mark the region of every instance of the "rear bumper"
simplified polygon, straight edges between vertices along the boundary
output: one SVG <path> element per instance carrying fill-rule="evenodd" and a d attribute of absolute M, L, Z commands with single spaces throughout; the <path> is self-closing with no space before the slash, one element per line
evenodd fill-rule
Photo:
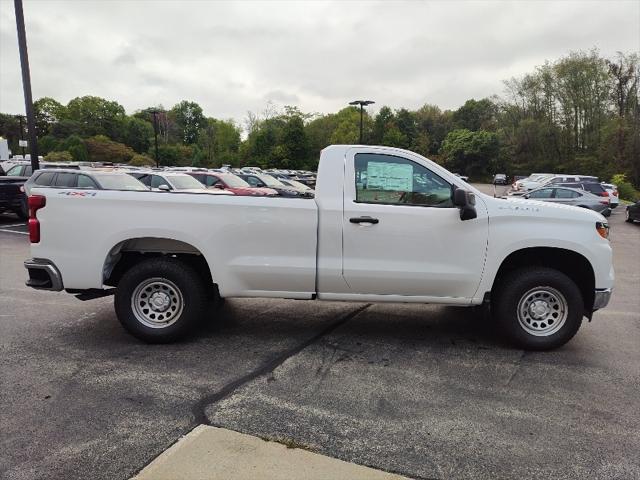
<path fill-rule="evenodd" d="M 29 276 L 26 285 L 35 289 L 55 291 L 60 291 L 64 289 L 61 275 L 54 263 L 46 259 L 33 258 L 25 261 L 24 265 L 28 272 Z"/>
<path fill-rule="evenodd" d="M 593 309 L 594 311 L 599 309 L 604 308 L 608 305 L 612 292 L 612 288 L 608 288 L 604 289 L 597 289 L 595 292 Z"/>

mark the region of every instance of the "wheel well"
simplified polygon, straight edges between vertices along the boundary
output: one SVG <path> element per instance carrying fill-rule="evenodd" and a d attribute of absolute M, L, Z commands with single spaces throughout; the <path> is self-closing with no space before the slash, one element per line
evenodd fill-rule
<path fill-rule="evenodd" d="M 535 265 L 555 269 L 563 273 L 573 280 L 581 291 L 587 316 L 591 315 L 594 303 L 595 287 L 595 274 L 589 261 L 582 255 L 573 251 L 560 248 L 548 247 L 534 247 L 516 251 L 510 254 L 502 263 L 495 277 L 494 286 L 498 284 L 505 274 L 518 268 Z"/>
<path fill-rule="evenodd" d="M 119 243 L 111 249 L 105 260 L 103 268 L 103 284 L 110 286 L 117 287 L 118 283 L 124 274 L 132 267 L 138 263 L 150 258 L 166 256 L 176 258 L 195 269 L 200 275 L 206 285 L 213 285 L 210 267 L 205 258 L 199 250 L 187 243 L 171 239 L 146 237 L 127 240 Z"/>

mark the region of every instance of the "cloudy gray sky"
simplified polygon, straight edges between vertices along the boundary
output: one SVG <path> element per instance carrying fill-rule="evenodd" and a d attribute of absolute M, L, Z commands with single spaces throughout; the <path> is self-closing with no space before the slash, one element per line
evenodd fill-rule
<path fill-rule="evenodd" d="M 349 100 L 365 97 L 396 108 L 416 108 L 427 102 L 446 108 L 458 108 L 465 100 L 503 93 L 502 80 L 528 72 L 548 59 L 554 60 L 572 50 L 596 47 L 606 56 L 618 51 L 640 51 L 640 0 L 618 1 L 357 1 L 327 2 L 283 1 L 74 0 L 24 0 L 34 99 L 48 95 L 64 103 L 79 95 L 95 95 L 118 101 L 130 112 L 159 103 L 169 107 L 183 99 L 196 100 L 210 117 L 243 119 L 247 111 L 262 111 L 268 101 L 299 106 L 304 111 L 328 113 L 343 107 Z M 0 112 L 19 113 L 24 110 L 13 1 L 0 0 Z"/>

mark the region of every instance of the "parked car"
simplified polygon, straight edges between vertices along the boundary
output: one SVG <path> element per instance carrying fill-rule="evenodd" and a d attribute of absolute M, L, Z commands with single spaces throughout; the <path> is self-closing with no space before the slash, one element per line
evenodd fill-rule
<path fill-rule="evenodd" d="M 606 189 L 599 183 L 587 182 L 570 182 L 568 183 L 562 183 L 557 185 L 560 186 L 581 189 L 591 193 L 597 196 L 605 198 L 610 202 L 610 196 Z"/>
<path fill-rule="evenodd" d="M 552 174 L 535 173 L 524 179 L 519 180 L 515 181 L 512 185 L 512 194 L 523 194 L 528 191 L 536 189 L 542 186 L 547 180 L 554 175 Z"/>
<path fill-rule="evenodd" d="M 308 186 L 296 180 L 290 179 L 278 179 L 287 186 L 289 186 L 303 193 L 311 194 L 315 194 L 315 190 Z"/>
<path fill-rule="evenodd" d="M 627 222 L 632 223 L 635 221 L 640 221 L 640 200 L 632 204 L 627 206 L 625 210 L 625 218 Z"/>
<path fill-rule="evenodd" d="M 494 176 L 493 183 L 496 185 L 507 185 L 508 182 L 506 174 L 497 174 Z"/>
<path fill-rule="evenodd" d="M 24 184 L 27 180 L 27 177 L 17 176 L 0 176 L 0 213 L 11 212 L 15 213 L 20 219 L 24 220 L 28 218 L 28 209 L 27 198 L 24 191 Z"/>
<path fill-rule="evenodd" d="M 208 189 L 201 183 L 190 175 L 185 173 L 165 171 L 166 172 L 141 172 L 136 171 L 127 173 L 137 179 L 151 190 L 158 191 L 176 191 L 184 193 L 210 194 L 227 195 L 235 195 L 229 191 L 214 189 Z"/>
<path fill-rule="evenodd" d="M 38 170 L 29 178 L 25 184 L 26 195 L 30 195 L 31 190 L 35 187 L 73 188 L 75 190 L 111 190 L 134 191 L 144 191 L 148 188 L 138 180 L 123 172 L 112 171 L 63 169 L 50 169 L 46 170 Z"/>
<path fill-rule="evenodd" d="M 587 316 L 608 304 L 615 281 L 606 221 L 593 211 L 522 199 L 503 200 L 484 194 L 434 162 L 407 150 L 377 146 L 337 145 L 322 149 L 316 199 L 289 200 L 162 194 L 151 192 L 113 192 L 107 202 L 93 199 L 64 197 L 48 188 L 34 188 L 29 198 L 31 257 L 25 263 L 29 287 L 96 296 L 115 294 L 115 311 L 122 325 L 132 334 L 147 342 L 169 342 L 184 336 L 206 316 L 211 297 L 272 297 L 317 301 L 435 303 L 470 307 L 488 302 L 499 326 L 498 330 L 522 348 L 539 350 L 557 347 L 571 340 Z"/>
<path fill-rule="evenodd" d="M 291 187 L 284 184 L 272 176 L 267 174 L 259 173 L 246 174 L 241 172 L 238 176 L 245 181 L 252 187 L 270 188 L 278 192 L 279 195 L 286 197 L 309 197 L 313 195 L 307 193 L 301 192 Z"/>
<path fill-rule="evenodd" d="M 601 184 L 605 189 L 609 195 L 612 209 L 616 208 L 619 204 L 619 193 L 617 189 L 617 186 L 613 184 L 601 183 Z"/>
<path fill-rule="evenodd" d="M 548 179 L 544 185 L 554 184 L 553 185 L 559 184 L 574 183 L 595 183 L 599 182 L 598 177 L 594 176 L 568 175 L 554 175 Z"/>
<path fill-rule="evenodd" d="M 192 176 L 206 187 L 226 190 L 232 192 L 236 195 L 245 196 L 279 196 L 278 192 L 270 188 L 251 187 L 248 183 L 236 175 L 230 173 L 210 172 L 190 172 L 189 174 Z"/>
<path fill-rule="evenodd" d="M 7 176 L 15 176 L 30 177 L 33 173 L 31 163 L 22 163 L 12 166 L 6 173 Z M 62 163 L 46 162 L 39 162 L 40 169 L 70 169 L 79 170 L 80 166 L 76 164 Z"/>
<path fill-rule="evenodd" d="M 607 217 L 611 214 L 610 203 L 608 198 L 601 197 L 580 189 L 574 188 L 556 187 L 546 186 L 529 192 L 523 196 L 525 198 L 540 201 L 545 201 L 591 209 Z"/>

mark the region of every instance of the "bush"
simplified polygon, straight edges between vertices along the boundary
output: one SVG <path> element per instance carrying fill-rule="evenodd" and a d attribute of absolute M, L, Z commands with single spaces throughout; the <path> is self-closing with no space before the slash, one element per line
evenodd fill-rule
<path fill-rule="evenodd" d="M 98 135 L 85 140 L 85 144 L 91 161 L 99 162 L 127 163 L 133 158 L 135 154 L 134 150 L 124 144 L 110 140 L 108 137 L 102 135 Z"/>
<path fill-rule="evenodd" d="M 629 201 L 636 201 L 640 196 L 640 194 L 626 178 L 626 174 L 616 174 L 611 178 L 611 183 L 616 185 L 619 193 L 619 198 Z"/>
<path fill-rule="evenodd" d="M 44 161 L 51 162 L 70 162 L 74 160 L 70 152 L 66 151 L 56 151 L 48 153 L 44 158 Z"/>
<path fill-rule="evenodd" d="M 151 158 L 145 155 L 139 154 L 138 154 L 133 157 L 129 163 L 130 165 L 135 166 L 155 166 L 156 162 Z"/>

